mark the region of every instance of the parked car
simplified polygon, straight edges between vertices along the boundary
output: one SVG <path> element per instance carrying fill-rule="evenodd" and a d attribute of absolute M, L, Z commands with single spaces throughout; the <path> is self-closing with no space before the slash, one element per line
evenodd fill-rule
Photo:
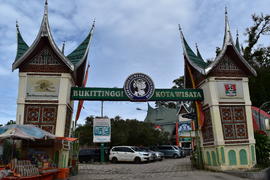
<path fill-rule="evenodd" d="M 133 146 L 114 146 L 110 151 L 109 160 L 114 163 L 119 162 L 117 161 L 133 162 L 137 163 L 146 162 L 150 160 L 150 153 L 146 152 L 143 150 L 137 147 Z"/>
<path fill-rule="evenodd" d="M 179 150 L 180 154 L 180 157 L 186 157 L 185 152 L 182 148 L 183 147 L 179 147 L 175 145 L 174 148 Z"/>
<path fill-rule="evenodd" d="M 79 161 L 80 163 L 91 162 L 100 161 L 100 152 L 98 148 L 90 148 L 88 149 L 81 149 L 79 152 Z"/>
<path fill-rule="evenodd" d="M 158 151 L 164 153 L 164 157 L 179 158 L 181 157 L 180 151 L 177 149 L 172 145 L 160 145 L 162 146 L 158 146 L 156 147 L 156 151 Z"/>
<path fill-rule="evenodd" d="M 141 148 L 142 147 L 139 147 L 147 152 L 151 153 L 151 158 L 152 156 L 153 158 L 152 162 L 153 161 L 159 160 L 157 161 L 162 161 L 164 157 L 164 153 L 157 151 L 150 149 L 152 148 L 145 147 Z M 152 158 L 149 159 L 151 160 Z"/>
<path fill-rule="evenodd" d="M 98 148 L 93 148 L 81 149 L 79 152 L 79 161 L 80 163 L 95 162 L 99 162 L 100 160 L 101 155 L 100 154 L 100 148 L 96 147 Z M 109 151 L 108 147 L 104 147 L 104 157 L 105 161 L 108 161 L 109 157 Z"/>

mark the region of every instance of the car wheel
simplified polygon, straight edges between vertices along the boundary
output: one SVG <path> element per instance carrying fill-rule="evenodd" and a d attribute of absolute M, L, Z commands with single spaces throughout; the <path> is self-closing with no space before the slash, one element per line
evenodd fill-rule
<path fill-rule="evenodd" d="M 134 160 L 135 163 L 137 164 L 141 163 L 141 159 L 138 157 L 137 156 Z"/>
<path fill-rule="evenodd" d="M 173 157 L 174 159 L 178 158 L 177 154 L 174 154 Z"/>
<path fill-rule="evenodd" d="M 115 157 L 113 157 L 111 161 L 113 162 L 111 163 L 117 163 L 118 161 L 119 160 Z"/>

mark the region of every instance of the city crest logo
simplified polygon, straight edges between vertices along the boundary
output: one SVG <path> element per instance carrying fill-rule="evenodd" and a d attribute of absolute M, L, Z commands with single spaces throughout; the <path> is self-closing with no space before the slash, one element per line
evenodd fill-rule
<path fill-rule="evenodd" d="M 135 101 L 146 101 L 150 99 L 153 95 L 155 90 L 154 85 L 154 84 L 151 78 L 145 74 L 141 73 L 133 73 L 135 74 L 131 74 L 126 80 L 124 84 L 124 91 L 130 100 Z"/>
<path fill-rule="evenodd" d="M 227 96 L 236 96 L 237 94 L 236 84 L 224 84 L 225 90 L 226 97 Z"/>

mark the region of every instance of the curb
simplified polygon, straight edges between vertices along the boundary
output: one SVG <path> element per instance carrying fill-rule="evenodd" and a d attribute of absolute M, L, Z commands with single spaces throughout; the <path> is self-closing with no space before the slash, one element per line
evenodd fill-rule
<path fill-rule="evenodd" d="M 267 178 L 267 172 L 270 176 L 269 171 L 270 173 L 270 168 L 268 168 L 261 171 L 257 172 L 239 171 L 223 171 L 223 173 L 224 173 L 240 177 L 245 178 L 260 180 L 270 180 L 268 179 Z"/>

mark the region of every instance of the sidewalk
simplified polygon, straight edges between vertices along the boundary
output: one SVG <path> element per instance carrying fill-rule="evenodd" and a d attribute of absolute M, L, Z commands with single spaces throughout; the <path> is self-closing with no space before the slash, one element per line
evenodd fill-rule
<path fill-rule="evenodd" d="M 270 180 L 270 168 L 265 168 L 267 169 L 264 169 L 260 171 L 244 171 L 238 170 L 224 171 L 224 173 L 240 177 L 244 178 L 260 180 Z M 268 177 L 267 175 L 268 173 Z"/>

